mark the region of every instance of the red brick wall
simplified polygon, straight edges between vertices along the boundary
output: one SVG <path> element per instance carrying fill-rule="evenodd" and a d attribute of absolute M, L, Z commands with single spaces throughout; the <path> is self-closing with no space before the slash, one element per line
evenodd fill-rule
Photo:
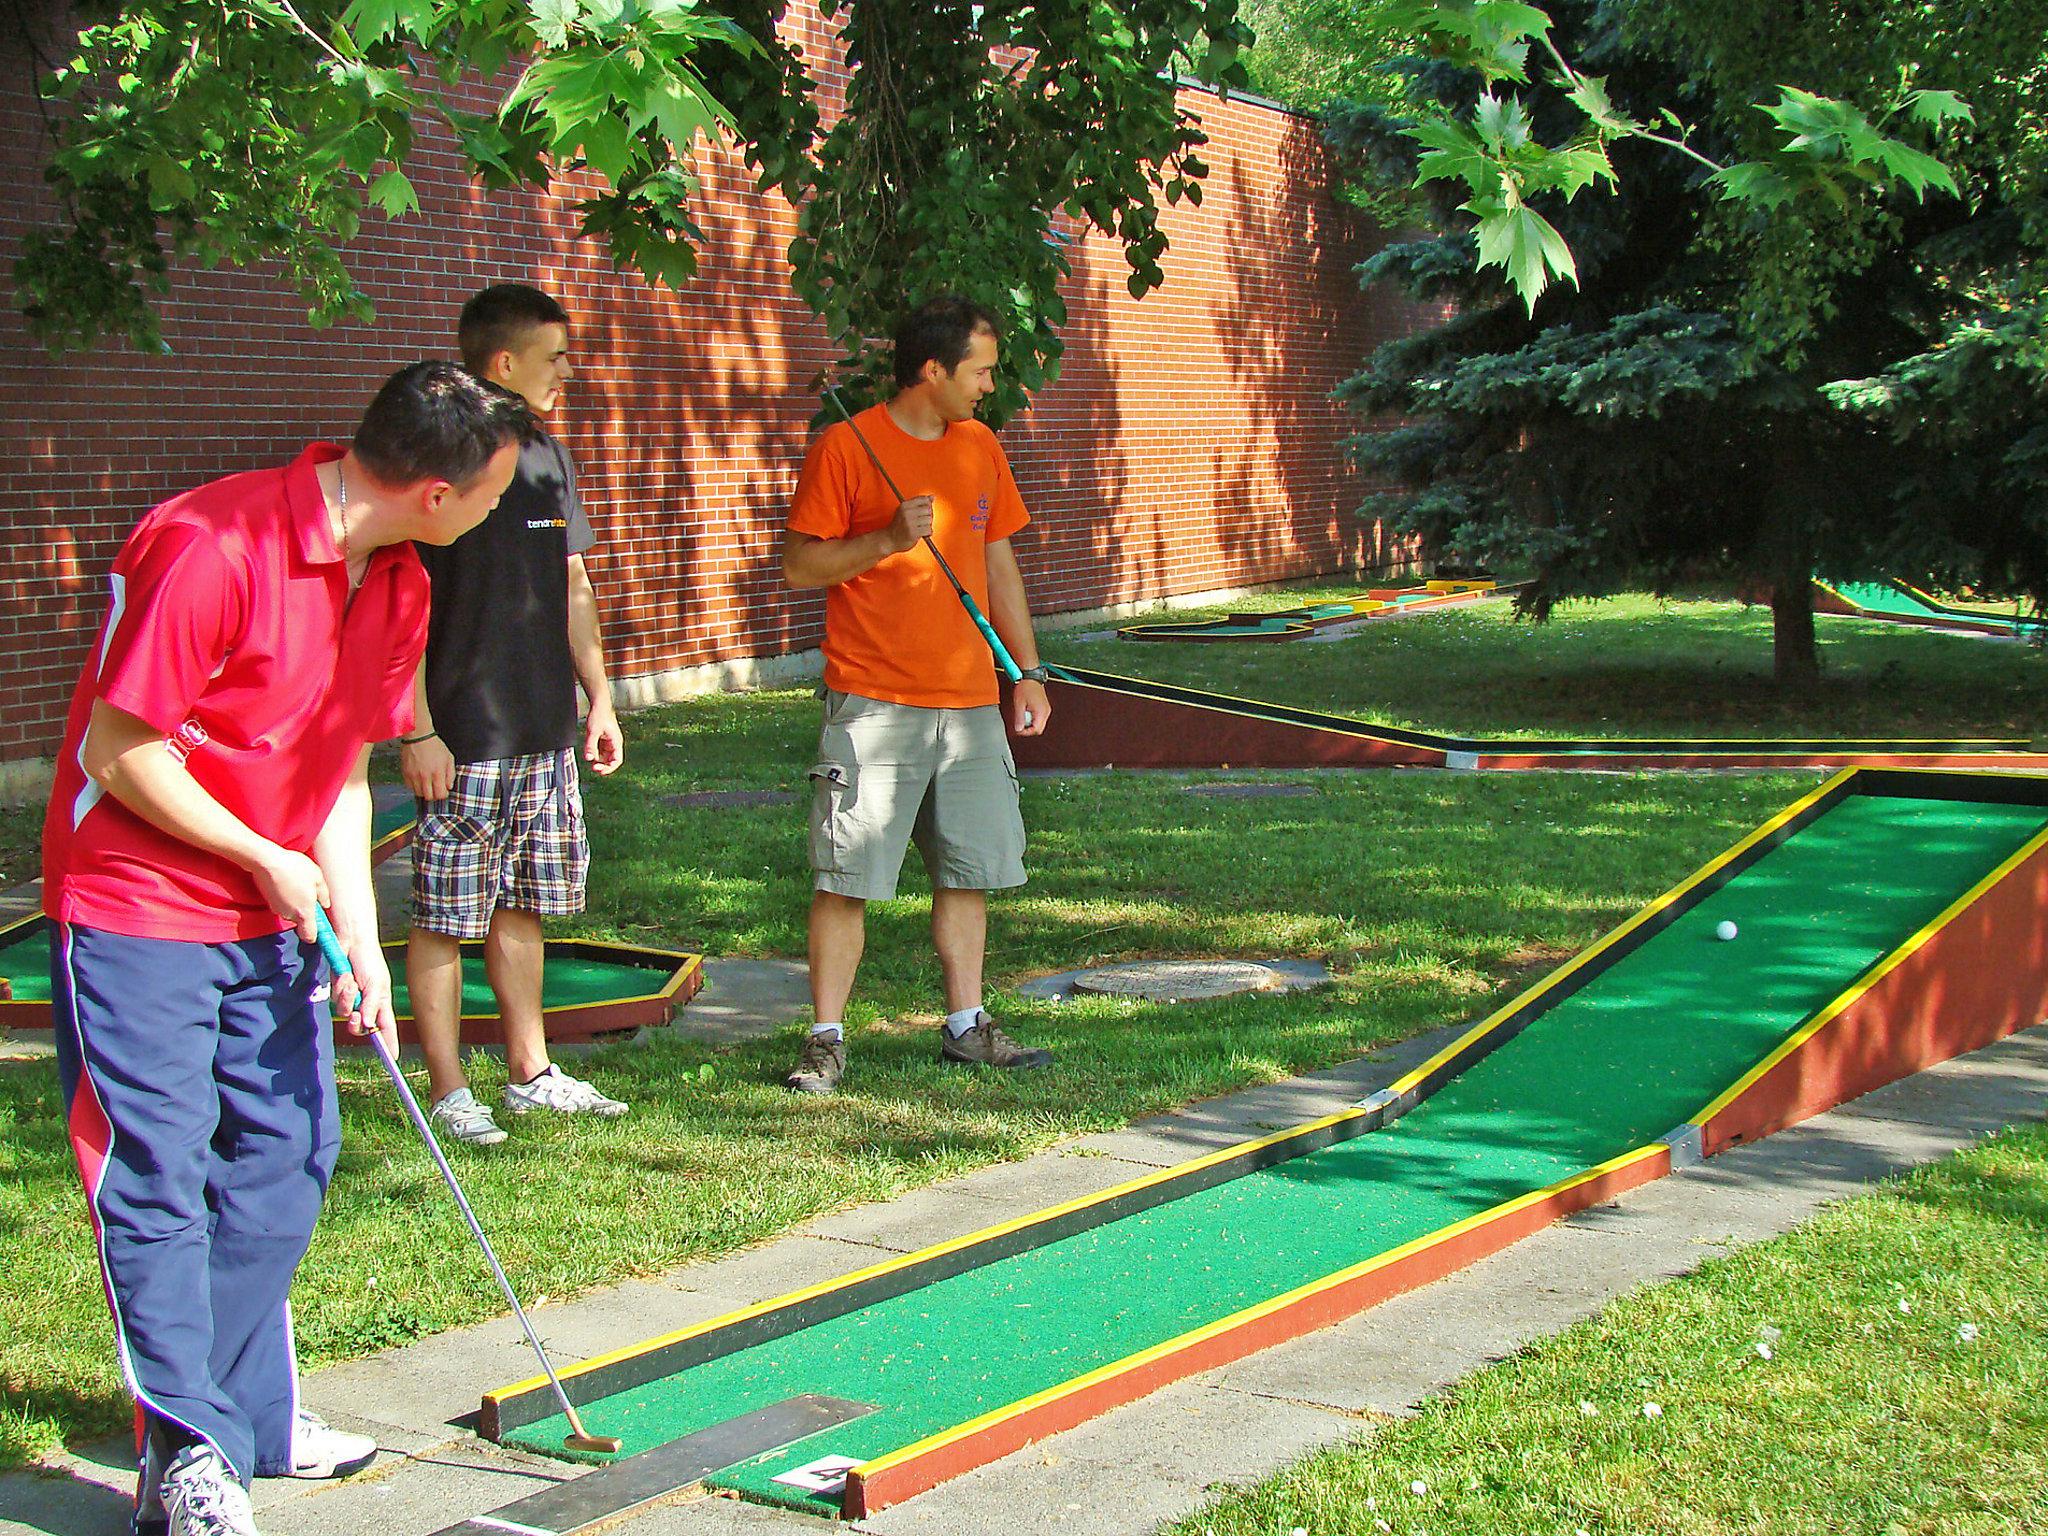
<path fill-rule="evenodd" d="M 573 312 L 579 377 L 558 420 L 578 460 L 601 547 L 591 558 L 615 673 L 628 677 L 815 646 L 823 603 L 782 587 L 773 557 L 814 403 L 805 386 L 828 356 L 820 326 L 788 292 L 784 255 L 794 221 L 777 194 L 756 196 L 732 160 L 709 163 L 698 216 L 707 233 L 700 280 L 675 294 L 613 270 L 598 245 L 577 240 L 569 195 L 487 197 L 462 180 L 444 142 L 430 141 L 415 174 L 423 211 L 399 225 L 372 217 L 349 259 L 378 308 L 377 324 L 314 331 L 290 290 L 265 272 L 181 272 L 164 312 L 173 355 L 143 358 L 121 344 L 53 360 L 29 340 L 14 307 L 10 273 L 22 234 L 50 212 L 40 179 L 41 131 L 19 43 L 0 56 L 0 732 L 0 760 L 48 755 L 102 603 L 100 578 L 130 523 L 151 504 L 210 477 L 290 458 L 307 438 L 343 436 L 381 377 L 418 356 L 451 355 L 456 312 L 478 285 L 516 278 L 550 288 Z M 1411 310 L 1358 293 L 1352 268 L 1373 247 L 1374 231 L 1318 189 L 1326 168 L 1311 125 L 1267 106 L 1189 93 L 1212 138 L 1206 204 L 1168 212 L 1167 285 L 1140 303 L 1128 298 L 1121 252 L 1097 238 L 1078 246 L 1063 376 L 1005 436 L 1035 523 L 1017 542 L 1037 608 L 1050 613 L 1380 562 L 1378 535 L 1353 515 L 1365 489 L 1341 452 L 1350 423 L 1327 395 L 1376 341 L 1416 322 Z"/>

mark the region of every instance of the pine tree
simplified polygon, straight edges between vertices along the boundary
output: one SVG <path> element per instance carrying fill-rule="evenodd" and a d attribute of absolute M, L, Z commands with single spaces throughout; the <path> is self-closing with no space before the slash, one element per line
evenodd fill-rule
<path fill-rule="evenodd" d="M 2048 151 L 2033 103 L 2048 80 L 2048 49 L 2026 3 L 1923 9 L 1863 0 L 1822 8 L 1753 0 L 1575 1 L 1550 8 L 1559 47 L 1633 120 L 1682 122 L 1688 146 L 1724 164 L 1770 155 L 1781 124 L 1756 108 L 1787 76 L 1863 104 L 1935 76 L 1975 108 L 1976 131 L 1945 148 L 1960 197 L 1885 182 L 1858 196 L 1781 206 L 1723 201 L 1708 169 L 1662 145 L 1629 138 L 1611 145 L 1615 191 L 1536 202 L 1576 256 L 1578 285 L 1554 284 L 1527 307 L 1496 267 L 1481 268 L 1460 186 L 1430 183 L 1436 234 L 1397 242 L 1360 269 L 1455 311 L 1442 328 L 1381 346 L 1343 391 L 1358 411 L 1403 424 L 1356 439 L 1358 457 L 1402 486 L 1371 506 L 1457 560 L 1533 574 L 1521 604 L 1539 620 L 1563 600 L 1726 577 L 1772 596 L 1777 677 L 1796 685 L 1817 672 L 1809 576 L 1901 576 L 1932 584 L 2048 598 Z M 1412 113 L 1349 105 L 1326 114 L 1330 142 L 1381 177 L 1412 179 L 1421 147 L 1405 131 L 1416 115 L 1469 114 L 1482 95 L 1476 74 L 1413 58 L 1401 64 Z M 1535 140 L 1558 146 L 1584 130 L 1585 114 L 1556 76 L 1536 70 L 1518 96 Z"/>

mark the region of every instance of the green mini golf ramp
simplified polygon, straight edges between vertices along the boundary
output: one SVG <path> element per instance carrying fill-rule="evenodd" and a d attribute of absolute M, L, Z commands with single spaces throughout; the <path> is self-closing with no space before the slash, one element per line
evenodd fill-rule
<path fill-rule="evenodd" d="M 1836 610 L 1852 615 L 1931 628 L 2038 638 L 2048 629 L 2043 621 L 1946 604 L 1907 583 L 1891 580 L 1882 582 L 1814 583 L 1821 597 L 1835 599 Z"/>
<path fill-rule="evenodd" d="M 543 1004 L 550 1039 L 582 1038 L 666 1023 L 701 985 L 700 955 L 591 941 L 557 939 L 548 941 Z M 9 1000 L 0 1003 L 0 1020 L 16 1027 L 50 1027 L 50 925 L 45 917 L 33 916 L 0 929 L 0 977 L 9 982 Z M 462 1038 L 468 1043 L 500 1043 L 502 1035 L 495 999 L 489 987 L 481 944 L 462 945 Z M 393 981 L 393 1004 L 403 1038 L 412 1038 L 403 942 L 384 945 Z"/>
<path fill-rule="evenodd" d="M 717 1473 L 712 1482 L 750 1497 L 826 1514 L 870 1511 L 1188 1372 L 1238 1357 L 1466 1263 L 1546 1221 L 1669 1168 L 1672 1142 L 1700 1141 L 1699 1115 L 1912 954 L 2018 868 L 2048 864 L 2048 786 L 2037 780 L 1973 780 L 1963 775 L 1845 774 L 1792 808 L 1411 1077 L 1356 1110 L 575 1367 L 567 1379 L 588 1423 L 638 1452 L 804 1392 L 854 1399 L 874 1413 Z M 483 1427 L 509 1442 L 557 1455 L 566 1428 L 530 1381 L 486 1398 Z M 842 1494 L 800 1493 L 775 1478 L 826 1455 L 858 1462 Z M 1714 936 L 1722 920 L 1739 925 L 1732 943 Z"/>

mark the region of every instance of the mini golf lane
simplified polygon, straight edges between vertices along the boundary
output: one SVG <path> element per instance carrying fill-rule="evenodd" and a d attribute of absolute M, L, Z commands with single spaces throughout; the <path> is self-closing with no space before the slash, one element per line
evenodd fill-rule
<path fill-rule="evenodd" d="M 1418 1071 L 1356 1110 L 574 1368 L 568 1382 L 593 1431 L 623 1436 L 630 1455 L 804 1392 L 873 1403 L 876 1412 L 719 1472 L 713 1485 L 824 1514 L 869 1512 L 1187 1373 L 1239 1357 L 1454 1269 L 1564 1214 L 1669 1170 L 1673 1142 L 1699 1145 L 1707 1108 L 1718 1113 L 1707 1152 L 1899 1075 L 1880 1060 L 1820 1070 L 1801 1057 L 1796 1087 L 1755 1124 L 1729 1109 L 1729 1089 L 1759 1082 L 1850 1000 L 1883 994 L 1887 978 L 1996 894 L 2032 881 L 2012 910 L 2036 922 L 2048 821 L 2048 782 L 2005 780 L 1978 799 L 1965 775 L 1844 774 L 1806 798 Z M 486 1398 L 484 1427 L 523 1447 L 559 1454 L 565 1422 L 542 1413 L 530 1381 Z M 860 1461 L 842 1498 L 796 1492 L 773 1477 L 828 1454 Z M 1994 932 L 1984 941 L 2028 981 L 1998 1035 L 2038 1018 L 2043 966 Z M 1734 942 L 1714 937 L 1723 918 L 1739 924 Z M 601 1396 L 621 1374 L 642 1379 Z"/>
<path fill-rule="evenodd" d="M 1943 604 L 1929 594 L 1901 581 L 1850 583 L 1830 583 L 1814 581 L 1815 610 L 1935 629 L 2017 637 L 2040 637 L 2048 628 L 2041 621 Z"/>
<path fill-rule="evenodd" d="M 701 957 L 693 954 L 576 940 L 549 940 L 543 1000 L 549 1038 L 562 1040 L 665 1023 L 701 986 Z M 0 1003 L 0 1021 L 15 1027 L 50 1028 L 49 927 L 44 918 L 36 917 L 0 929 L 0 976 L 10 983 L 11 1000 Z M 501 1032 L 479 945 L 463 946 L 463 1040 L 472 1043 L 499 1043 Z M 402 1037 L 411 1039 L 409 998 L 404 977 L 404 945 L 385 945 L 394 981 L 394 1001 Z"/>
<path fill-rule="evenodd" d="M 1512 592 L 1489 580 L 1445 580 L 1410 587 L 1375 589 L 1359 596 L 1269 612 L 1234 614 L 1207 621 L 1154 623 L 1122 627 L 1117 633 L 1120 639 L 1135 641 L 1282 641 L 1296 639 L 1335 624 L 1448 606 L 1459 606 Z"/>
<path fill-rule="evenodd" d="M 1195 769 L 1333 767 L 1425 767 L 1476 770 L 1562 769 L 1624 771 L 1656 769 L 1896 767 L 2044 767 L 2048 759 L 2017 739 L 1937 740 L 1896 739 L 1508 738 L 1463 737 L 1370 723 L 1347 717 L 1074 667 L 1051 667 L 1051 718 L 1042 735 L 1012 739 L 1016 764 L 1029 769 L 1124 768 Z"/>

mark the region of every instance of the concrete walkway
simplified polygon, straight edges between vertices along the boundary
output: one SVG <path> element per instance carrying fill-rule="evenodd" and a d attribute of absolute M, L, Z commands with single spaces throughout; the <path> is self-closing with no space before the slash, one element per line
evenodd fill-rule
<path fill-rule="evenodd" d="M 1311 1449 L 1365 1432 L 1381 1417 L 1402 1415 L 1460 1376 L 1598 1311 L 1614 1297 L 1795 1226 L 1823 1206 L 2010 1124 L 2048 1115 L 2048 1027 L 1927 1073 L 1557 1225 L 1470 1269 L 1322 1332 L 1170 1388 L 856 1525 L 871 1536 L 948 1536 L 999 1531 L 1009 1536 L 1137 1536 L 1197 1506 L 1214 1485 L 1261 1477 Z M 1391 1080 L 1442 1042 L 1439 1035 L 1316 1074 L 1202 1104 L 880 1204 L 831 1215 L 753 1250 L 539 1309 L 535 1319 L 555 1357 L 567 1362 L 695 1321 L 1339 1108 Z M 369 1474 L 337 1484 L 260 1483 L 258 1513 L 269 1536 L 422 1536 L 571 1474 L 561 1463 L 492 1447 L 464 1429 L 483 1389 L 532 1375 L 532 1359 L 509 1317 L 316 1374 L 304 1386 L 309 1403 L 338 1423 L 375 1434 L 390 1454 Z M 45 1473 L 0 1476 L 0 1533 L 112 1536 L 123 1530 L 132 1475 L 122 1443 L 71 1456 Z M 821 1536 L 818 1519 L 692 1493 L 625 1523 L 632 1536 Z"/>

